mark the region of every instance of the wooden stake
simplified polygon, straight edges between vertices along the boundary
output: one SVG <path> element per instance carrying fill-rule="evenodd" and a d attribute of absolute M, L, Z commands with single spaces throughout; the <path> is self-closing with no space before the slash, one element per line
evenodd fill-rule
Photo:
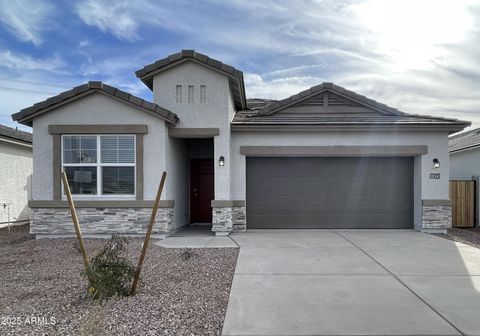
<path fill-rule="evenodd" d="M 80 228 L 76 211 L 73 201 L 67 177 L 65 173 L 66 172 L 62 172 L 62 178 L 70 210 L 76 234 L 78 240 L 84 263 L 86 269 L 89 265 L 87 253 L 84 246 Z"/>
<path fill-rule="evenodd" d="M 137 267 L 135 271 L 134 278 L 130 292 L 131 296 L 135 294 L 136 288 L 139 280 L 140 274 L 143 264 L 144 259 L 148 245 L 155 220 L 157 212 L 158 207 L 160 202 L 161 195 L 163 191 L 167 173 L 163 171 L 160 183 L 152 210 L 152 212 L 148 226 L 146 234 L 141 253 L 139 259 Z"/>

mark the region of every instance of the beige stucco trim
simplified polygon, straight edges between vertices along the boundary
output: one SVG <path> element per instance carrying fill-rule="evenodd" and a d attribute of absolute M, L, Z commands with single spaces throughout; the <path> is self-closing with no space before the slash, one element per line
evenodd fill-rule
<path fill-rule="evenodd" d="M 211 203 L 212 208 L 231 207 L 241 207 L 245 206 L 245 201 L 243 200 L 212 200 Z"/>
<path fill-rule="evenodd" d="M 106 200 L 85 200 L 81 201 L 74 201 L 75 207 L 80 208 L 149 208 L 153 207 L 154 200 L 120 200 L 116 201 Z M 27 203 L 30 208 L 68 208 L 68 204 L 67 201 L 59 200 L 32 200 Z M 161 200 L 159 207 L 162 208 L 173 208 L 175 204 L 175 200 Z"/>
<path fill-rule="evenodd" d="M 168 133 L 170 137 L 179 138 L 207 138 L 219 135 L 220 133 L 220 129 L 218 128 L 169 128 Z"/>
<path fill-rule="evenodd" d="M 340 132 L 348 131 L 363 132 L 383 131 L 396 132 L 394 131 L 403 132 L 409 131 L 428 132 L 448 131 L 451 134 L 463 130 L 466 126 L 456 125 L 430 125 L 426 124 L 416 125 L 398 125 L 394 124 L 388 125 L 363 124 L 355 125 L 337 125 L 333 124 L 315 125 L 280 125 L 276 124 L 268 125 L 239 124 L 231 123 L 231 130 L 235 132 L 284 132 L 288 131 L 295 132 L 309 132 L 323 130 L 321 131 Z"/>
<path fill-rule="evenodd" d="M 422 200 L 422 205 L 427 206 L 450 206 L 452 205 L 452 201 L 448 199 L 432 199 L 428 200 Z"/>
<path fill-rule="evenodd" d="M 143 134 L 139 133 L 136 136 L 136 151 L 135 166 L 136 182 L 135 186 L 136 198 L 137 201 L 143 200 L 144 194 L 144 189 L 143 191 L 144 183 L 144 178 L 143 155 L 144 157 L 143 150 Z"/>
<path fill-rule="evenodd" d="M 53 134 L 53 145 L 52 152 L 53 160 L 52 164 L 53 176 L 53 200 L 61 200 L 61 134 Z"/>
<path fill-rule="evenodd" d="M 356 156 L 412 156 L 426 154 L 428 151 L 428 147 L 424 145 L 414 145 L 410 146 L 240 146 L 240 154 L 248 156 L 275 157 L 289 156 L 290 157 L 303 157 L 307 156 L 320 157 L 324 156 L 329 157 Z"/>
<path fill-rule="evenodd" d="M 89 132 L 81 131 L 83 126 L 90 127 L 90 125 L 66 125 L 69 126 L 74 126 L 78 132 L 68 132 L 69 128 L 61 128 L 67 126 L 53 125 L 49 125 L 49 133 L 51 126 L 57 126 L 64 130 L 68 131 L 64 134 L 86 134 L 84 133 L 93 134 L 109 134 L 134 133 L 136 138 L 136 163 L 135 167 L 136 181 L 136 200 L 139 201 L 143 200 L 144 194 L 144 177 L 143 156 L 144 158 L 143 149 L 143 132 L 133 132 L 134 129 L 143 130 L 143 128 L 122 128 L 125 132 L 121 132 L 122 129 L 114 126 L 145 126 L 144 130 L 147 131 L 147 125 L 92 125 L 95 126 L 103 126 L 98 128 L 99 132 Z M 52 151 L 53 159 L 52 165 L 53 175 L 53 200 L 61 200 L 61 171 L 62 167 L 61 158 L 61 133 L 53 132 L 53 147 Z M 110 131 L 115 128 L 117 132 Z"/>
<path fill-rule="evenodd" d="M 137 125 L 48 125 L 48 132 L 51 134 L 117 134 L 143 134 L 147 133 L 148 129 L 147 125 L 141 124 Z"/>

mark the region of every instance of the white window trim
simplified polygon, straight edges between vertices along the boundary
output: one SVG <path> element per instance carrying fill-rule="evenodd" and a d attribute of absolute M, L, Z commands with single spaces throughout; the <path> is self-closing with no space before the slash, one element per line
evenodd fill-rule
<path fill-rule="evenodd" d="M 64 167 L 97 167 L 97 195 L 72 194 L 76 200 L 135 200 L 136 198 L 137 187 L 136 182 L 137 171 L 136 152 L 136 138 L 135 134 L 66 134 L 61 136 L 61 171 L 64 172 Z M 101 163 L 101 145 L 100 140 L 101 136 L 132 136 L 134 140 L 134 163 Z M 117 167 L 122 166 L 134 167 L 134 194 L 114 195 L 110 194 L 106 195 L 102 195 L 102 167 Z M 97 147 L 96 151 L 97 157 L 96 163 L 70 163 L 64 164 L 64 136 L 95 136 L 97 141 Z M 62 182 L 61 189 L 62 200 L 66 200 L 63 183 Z"/>

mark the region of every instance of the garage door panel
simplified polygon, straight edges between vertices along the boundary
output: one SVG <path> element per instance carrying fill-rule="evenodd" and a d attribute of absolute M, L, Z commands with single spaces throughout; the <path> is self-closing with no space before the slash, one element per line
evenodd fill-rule
<path fill-rule="evenodd" d="M 327 206 L 331 209 L 335 209 L 345 211 L 352 209 L 358 210 L 365 209 L 369 211 L 374 211 L 383 210 L 389 212 L 394 211 L 398 209 L 403 210 L 408 210 L 412 208 L 412 205 L 409 197 L 401 196 L 389 197 L 385 197 L 382 195 L 377 195 L 373 196 L 370 194 L 361 194 L 357 195 L 338 196 L 336 195 L 328 197 Z"/>
<path fill-rule="evenodd" d="M 314 195 L 319 194 L 318 188 L 329 194 L 370 194 L 374 193 L 378 194 L 387 195 L 394 193 L 404 194 L 411 190 L 411 186 L 404 183 L 403 179 L 399 178 L 385 177 L 313 177 L 310 176 L 304 177 L 297 176 L 291 177 L 286 176 L 282 177 L 276 176 L 277 177 L 253 178 L 251 182 L 251 189 L 248 195 L 274 195 L 278 194 L 283 195 Z M 308 188 L 304 187 L 308 184 Z"/>
<path fill-rule="evenodd" d="M 259 213 L 270 213 L 275 212 L 286 213 L 290 213 L 293 207 L 295 212 L 310 213 L 335 213 L 339 212 L 352 213 L 370 213 L 374 212 L 385 213 L 393 213 L 394 211 L 407 212 L 412 210 L 412 206 L 407 197 L 386 198 L 382 196 L 372 196 L 365 194 L 366 195 L 334 196 L 328 197 L 323 195 L 321 199 L 311 198 L 305 198 L 301 196 L 282 196 L 274 197 L 268 196 L 262 197 L 256 196 L 251 198 L 249 202 L 249 211 Z"/>
<path fill-rule="evenodd" d="M 270 212 L 272 209 L 277 210 L 284 209 L 288 211 L 291 206 L 300 211 L 303 210 L 314 209 L 315 207 L 324 206 L 328 205 L 328 196 L 315 197 L 289 196 L 277 195 L 276 197 L 266 196 L 252 196 L 251 201 L 250 208 L 256 211 L 260 211 L 263 209 L 268 209 Z"/>
<path fill-rule="evenodd" d="M 247 227 L 252 228 L 411 228 L 413 224 L 413 158 L 247 158 Z"/>
<path fill-rule="evenodd" d="M 295 193 L 303 193 L 320 188 L 331 185 L 331 181 L 325 177 L 299 176 L 270 176 L 266 177 L 260 177 L 252 178 L 251 182 L 252 188 L 251 190 L 252 194 L 274 194 L 278 192 L 288 191 L 288 194 Z M 307 183 L 310 187 L 307 191 L 304 187 Z"/>
<path fill-rule="evenodd" d="M 402 158 L 390 158 L 376 157 L 370 157 L 366 158 L 248 158 L 254 160 L 259 159 L 262 161 L 253 162 L 249 164 L 250 169 L 255 170 L 255 175 L 260 177 L 283 176 L 314 176 L 321 177 L 325 176 L 334 177 L 344 177 L 357 175 L 366 177 L 373 176 L 378 177 L 405 176 L 405 169 L 411 169 L 411 163 Z M 281 164 L 277 164 L 279 159 L 283 161 Z"/>
<path fill-rule="evenodd" d="M 384 229 L 409 229 L 411 226 L 402 221 L 392 221 L 387 214 L 371 214 L 367 215 L 357 214 L 331 214 L 327 215 L 323 214 L 316 214 L 313 221 L 311 215 L 298 213 L 300 214 L 287 215 L 275 214 L 267 214 L 256 217 L 256 216 L 251 217 L 252 221 L 267 220 L 280 228 L 313 229 L 339 229 L 339 226 L 345 226 L 350 229 L 376 229 L 380 226 Z M 332 223 L 336 223 L 336 225 L 332 227 Z"/>

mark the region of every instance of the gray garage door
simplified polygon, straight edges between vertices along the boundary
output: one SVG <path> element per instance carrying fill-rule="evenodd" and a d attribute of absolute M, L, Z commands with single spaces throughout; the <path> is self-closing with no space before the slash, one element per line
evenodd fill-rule
<path fill-rule="evenodd" d="M 247 158 L 247 228 L 254 228 L 413 228 L 413 157 L 332 158 Z"/>

